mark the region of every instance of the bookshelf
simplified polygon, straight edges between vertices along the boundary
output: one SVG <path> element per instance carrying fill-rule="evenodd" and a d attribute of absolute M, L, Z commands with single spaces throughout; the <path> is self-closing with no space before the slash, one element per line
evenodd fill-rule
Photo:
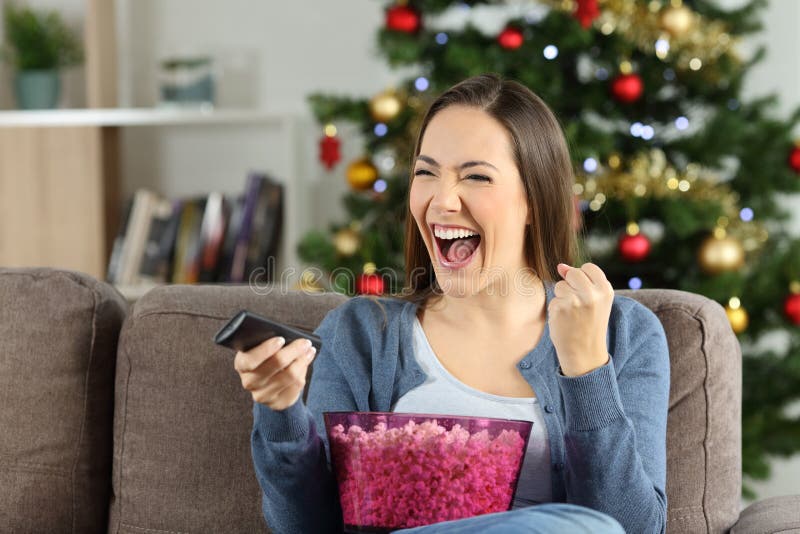
<path fill-rule="evenodd" d="M 0 112 L 0 191 L 7 192 L 0 201 L 0 263 L 7 265 L 49 265 L 79 270 L 103 279 L 113 241 L 117 233 L 123 200 L 120 189 L 118 144 L 121 130 L 142 127 L 168 128 L 231 126 L 243 125 L 268 130 L 271 138 L 278 139 L 282 146 L 272 148 L 272 152 L 284 154 L 280 174 L 275 176 L 284 185 L 284 219 L 277 265 L 279 273 L 294 268 L 286 282 L 297 281 L 300 263 L 294 246 L 308 226 L 304 208 L 308 202 L 307 186 L 297 153 L 298 130 L 295 117 L 289 114 L 237 109 L 215 110 L 140 109 L 97 109 Z M 140 291 L 136 287 L 124 286 L 125 294 L 138 295 Z"/>
<path fill-rule="evenodd" d="M 77 127 L 81 126 L 106 127 L 188 125 L 203 125 L 270 124 L 278 126 L 291 119 L 290 115 L 247 109 L 226 109 L 212 108 L 208 110 L 173 109 L 167 108 L 107 108 L 103 109 L 70 109 L 23 111 L 0 111 L 0 127 Z"/>
<path fill-rule="evenodd" d="M 104 280 L 114 239 L 117 234 L 125 201 L 134 185 L 149 187 L 147 174 L 141 174 L 142 184 L 137 184 L 138 177 L 124 179 L 122 162 L 127 158 L 142 158 L 141 150 L 131 150 L 127 137 L 148 137 L 158 149 L 178 135 L 181 149 L 194 139 L 194 130 L 200 129 L 211 139 L 196 150 L 208 150 L 210 145 L 231 134 L 238 139 L 245 135 L 258 134 L 258 142 L 268 138 L 270 157 L 253 164 L 255 169 L 266 171 L 284 185 L 283 226 L 277 266 L 281 274 L 289 267 L 297 270 L 284 281 L 291 282 L 298 277 L 299 263 L 294 246 L 309 226 L 304 209 L 308 204 L 308 191 L 300 157 L 297 119 L 291 115 L 254 109 L 225 109 L 117 108 L 119 94 L 117 64 L 117 2 L 105 0 L 84 0 L 84 31 L 87 109 L 63 109 L 36 111 L 0 111 L 0 266 L 48 266 L 78 270 Z M 134 298 L 152 287 L 125 287 L 120 290 Z M 166 185 L 185 167 L 163 169 Z M 245 176 L 228 176 L 225 180 L 243 185 Z M 170 198 L 170 192 L 151 187 L 156 192 Z M 185 160 L 188 156 L 185 150 L 178 155 Z M 206 183 L 207 192 L 217 189 Z M 226 148 L 217 143 L 223 154 Z"/>

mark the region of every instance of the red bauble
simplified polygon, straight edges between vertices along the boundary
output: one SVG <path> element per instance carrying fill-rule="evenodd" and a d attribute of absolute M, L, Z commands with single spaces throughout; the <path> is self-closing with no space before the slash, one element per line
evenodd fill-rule
<path fill-rule="evenodd" d="M 787 318 L 794 324 L 800 326 L 800 294 L 792 294 L 787 297 L 784 303 L 784 312 Z"/>
<path fill-rule="evenodd" d="M 407 6 L 397 5 L 387 10 L 386 15 L 386 28 L 392 30 L 407 33 L 414 33 L 420 28 L 420 16 L 415 10 Z"/>
<path fill-rule="evenodd" d="M 611 86 L 611 92 L 614 98 L 619 101 L 625 103 L 632 103 L 636 101 L 642 96 L 644 88 L 642 79 L 636 74 L 622 74 L 613 79 Z"/>
<path fill-rule="evenodd" d="M 497 41 L 503 48 L 511 50 L 519 48 L 523 44 L 524 40 L 523 34 L 519 29 L 511 27 L 506 27 L 498 36 Z"/>
<path fill-rule="evenodd" d="M 325 164 L 326 168 L 329 170 L 341 159 L 340 150 L 340 140 L 335 136 L 324 135 L 319 144 L 319 158 L 321 162 Z"/>
<path fill-rule="evenodd" d="M 597 4 L 597 0 L 578 0 L 575 12 L 573 14 L 574 18 L 576 18 L 584 29 L 589 28 L 594 20 L 599 16 L 600 12 Z"/>
<path fill-rule="evenodd" d="M 384 291 L 384 280 L 379 274 L 361 274 L 356 281 L 356 291 L 358 294 L 371 295 L 382 295 Z"/>
<path fill-rule="evenodd" d="M 643 260 L 648 256 L 651 246 L 649 240 L 643 234 L 639 233 L 635 235 L 626 234 L 621 237 L 618 244 L 618 250 L 623 259 L 628 262 L 638 262 Z"/>
<path fill-rule="evenodd" d="M 788 159 L 788 163 L 794 172 L 800 174 L 800 146 L 796 146 L 790 151 Z"/>

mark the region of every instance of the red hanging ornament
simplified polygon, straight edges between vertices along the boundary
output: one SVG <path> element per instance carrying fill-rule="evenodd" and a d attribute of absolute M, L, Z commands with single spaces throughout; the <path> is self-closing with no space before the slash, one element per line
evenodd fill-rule
<path fill-rule="evenodd" d="M 340 151 L 340 140 L 335 136 L 324 135 L 320 141 L 319 146 L 319 158 L 322 163 L 324 163 L 327 169 L 330 171 L 341 158 Z"/>
<path fill-rule="evenodd" d="M 512 50 L 519 48 L 523 44 L 524 40 L 523 34 L 519 29 L 512 27 L 507 27 L 498 35 L 497 39 L 498 43 L 505 49 Z"/>
<path fill-rule="evenodd" d="M 356 281 L 356 291 L 358 294 L 369 295 L 382 295 L 384 291 L 384 280 L 379 274 L 369 274 L 365 273 L 360 275 Z"/>
<path fill-rule="evenodd" d="M 795 146 L 790 152 L 788 158 L 788 163 L 794 172 L 800 174 L 800 146 Z"/>
<path fill-rule="evenodd" d="M 648 256 L 651 246 L 650 241 L 642 233 L 637 233 L 633 235 L 627 233 L 620 238 L 618 245 L 618 249 L 621 256 L 624 261 L 633 263 L 642 261 Z"/>
<path fill-rule="evenodd" d="M 386 11 L 386 17 L 385 22 L 387 29 L 407 33 L 414 33 L 420 28 L 420 16 L 417 11 L 410 7 L 403 5 L 397 5 L 390 8 Z"/>
<path fill-rule="evenodd" d="M 787 318 L 795 325 L 800 326 L 800 294 L 796 293 L 788 296 L 784 303 L 784 312 Z"/>
<path fill-rule="evenodd" d="M 621 74 L 614 78 L 611 85 L 611 92 L 613 97 L 617 100 L 623 103 L 632 103 L 636 101 L 642 96 L 644 88 L 643 82 L 641 78 L 638 74 L 630 73 L 632 74 Z"/>
<path fill-rule="evenodd" d="M 576 20 L 578 20 L 581 25 L 584 29 L 588 29 L 594 20 L 600 15 L 600 11 L 598 7 L 597 0 L 577 0 L 577 5 L 573 15 Z"/>

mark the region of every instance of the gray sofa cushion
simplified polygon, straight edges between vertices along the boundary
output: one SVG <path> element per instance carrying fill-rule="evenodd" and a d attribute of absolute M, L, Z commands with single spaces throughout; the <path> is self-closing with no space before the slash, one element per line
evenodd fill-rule
<path fill-rule="evenodd" d="M 113 393 L 117 339 L 127 308 L 123 297 L 111 287 L 82 273 L 44 268 L 0 268 L 0 453 L 0 529 L 4 532 L 87 532 L 106 532 L 111 473 Z"/>
<path fill-rule="evenodd" d="M 271 318 L 313 330 L 328 311 L 347 298 L 337 294 L 313 295 L 282 295 L 278 289 L 268 295 L 259 294 L 246 286 L 189 286 L 176 285 L 153 289 L 137 302 L 121 332 L 116 389 L 113 494 L 108 532 L 139 534 L 143 532 L 269 532 L 261 515 L 260 494 L 250 455 L 250 435 L 252 427 L 252 397 L 243 387 L 233 365 L 234 351 L 213 344 L 213 334 L 239 309 L 246 308 Z"/>

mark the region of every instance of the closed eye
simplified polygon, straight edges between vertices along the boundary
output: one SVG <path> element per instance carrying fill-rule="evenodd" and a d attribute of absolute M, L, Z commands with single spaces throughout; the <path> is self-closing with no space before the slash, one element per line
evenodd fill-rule
<path fill-rule="evenodd" d="M 491 182 L 491 178 L 483 175 L 472 174 L 465 177 L 468 179 L 474 179 L 478 181 Z M 424 169 L 416 170 L 414 174 L 416 176 L 420 175 L 424 175 L 435 176 L 431 172 Z"/>

